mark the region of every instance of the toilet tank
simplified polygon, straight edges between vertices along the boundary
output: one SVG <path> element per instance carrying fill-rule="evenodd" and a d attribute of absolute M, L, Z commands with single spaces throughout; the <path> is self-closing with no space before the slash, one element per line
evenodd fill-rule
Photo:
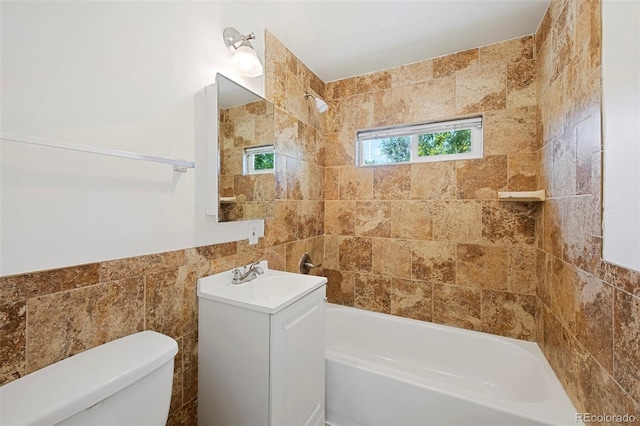
<path fill-rule="evenodd" d="M 45 425 L 155 425 L 164 425 L 167 420 L 172 389 L 173 369 L 173 359 L 178 350 L 176 340 L 154 331 L 143 331 L 107 343 L 63 360 L 0 387 L 0 426 Z"/>

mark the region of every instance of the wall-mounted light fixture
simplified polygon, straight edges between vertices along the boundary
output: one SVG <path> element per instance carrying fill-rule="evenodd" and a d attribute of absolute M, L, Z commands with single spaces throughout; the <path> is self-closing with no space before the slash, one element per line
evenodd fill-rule
<path fill-rule="evenodd" d="M 263 74 L 263 67 L 254 49 L 249 40 L 255 39 L 255 34 L 251 33 L 245 36 L 239 33 L 235 28 L 227 27 L 223 33 L 223 39 L 228 49 L 233 55 L 230 62 L 232 69 L 239 75 L 247 77 L 257 77 Z"/>
<path fill-rule="evenodd" d="M 310 97 L 314 98 L 316 106 L 318 112 L 323 113 L 327 111 L 328 110 L 328 106 L 326 102 L 320 98 L 307 92 L 305 92 L 303 96 L 306 100 Z"/>

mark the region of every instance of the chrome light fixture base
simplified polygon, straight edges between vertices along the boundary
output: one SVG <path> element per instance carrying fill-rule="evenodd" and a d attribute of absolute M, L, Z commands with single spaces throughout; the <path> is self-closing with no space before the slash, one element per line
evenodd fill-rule
<path fill-rule="evenodd" d="M 243 35 L 233 27 L 227 27 L 223 32 L 223 39 L 227 48 L 233 56 L 230 62 L 231 67 L 237 75 L 248 77 L 257 77 L 263 74 L 263 67 L 250 41 L 255 39 L 255 34 L 251 33 L 247 35 Z"/>

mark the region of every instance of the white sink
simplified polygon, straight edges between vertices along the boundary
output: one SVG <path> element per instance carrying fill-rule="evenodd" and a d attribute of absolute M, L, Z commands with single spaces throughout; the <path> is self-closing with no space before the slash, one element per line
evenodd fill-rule
<path fill-rule="evenodd" d="M 268 261 L 263 261 L 259 264 L 266 272 L 253 280 L 242 284 L 232 284 L 232 270 L 198 279 L 197 288 L 197 297 L 209 299 L 266 313 L 273 314 L 281 310 L 287 306 L 318 288 L 326 284 L 327 278 L 280 271 L 268 269 Z"/>

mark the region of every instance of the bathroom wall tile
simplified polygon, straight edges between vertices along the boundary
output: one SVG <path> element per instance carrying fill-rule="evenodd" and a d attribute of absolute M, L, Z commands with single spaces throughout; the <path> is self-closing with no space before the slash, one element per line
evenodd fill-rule
<path fill-rule="evenodd" d="M 356 201 L 325 201 L 324 229 L 326 234 L 349 235 L 355 235 L 355 223 Z"/>
<path fill-rule="evenodd" d="M 187 264 L 194 264 L 236 254 L 238 249 L 238 242 L 230 242 L 228 243 L 216 244 L 185 249 L 185 259 Z"/>
<path fill-rule="evenodd" d="M 327 134 L 338 133 L 340 129 L 341 125 L 340 120 L 341 112 L 340 101 L 336 99 L 335 100 L 329 99 L 325 99 L 328 105 L 328 110 L 324 114 L 324 129 Z"/>
<path fill-rule="evenodd" d="M 577 186 L 576 190 L 577 194 L 588 194 L 600 192 L 599 182 L 601 181 L 601 156 L 599 155 L 602 148 L 601 143 L 601 121 L 600 116 L 592 115 L 576 126 L 576 182 Z"/>
<path fill-rule="evenodd" d="M 316 143 L 316 131 L 313 127 L 302 122 L 298 122 L 298 140 L 301 142 L 300 159 L 312 163 L 318 163 L 318 158 L 319 150 Z"/>
<path fill-rule="evenodd" d="M 57 361 L 123 336 L 144 330 L 144 278 L 139 276 L 121 280 L 29 299 L 27 303 L 27 374 Z"/>
<path fill-rule="evenodd" d="M 577 197 L 571 197 L 563 200 L 562 223 L 563 237 L 563 258 L 567 261 L 578 266 L 587 271 L 591 272 L 599 264 L 601 256 L 601 248 L 600 239 L 596 238 L 602 235 L 601 220 L 601 203 L 599 197 L 588 195 Z"/>
<path fill-rule="evenodd" d="M 271 101 L 277 106 L 281 108 L 285 105 L 286 93 L 286 67 L 282 60 L 286 48 L 269 32 L 265 30 L 265 97 Z"/>
<path fill-rule="evenodd" d="M 346 131 L 339 133 L 331 133 L 327 135 L 326 142 L 325 164 L 328 166 L 350 166 L 355 164 L 355 147 L 354 143 L 355 137 L 351 138 Z"/>
<path fill-rule="evenodd" d="M 381 201 L 356 201 L 356 211 L 355 234 L 358 236 L 391 237 L 391 202 Z"/>
<path fill-rule="evenodd" d="M 535 248 L 526 246 L 509 246 L 508 251 L 508 291 L 515 293 L 530 294 L 535 294 L 538 280 L 536 272 L 538 266 L 537 264 L 539 251 Z"/>
<path fill-rule="evenodd" d="M 197 299 L 195 285 L 195 269 L 189 265 L 175 269 L 147 275 L 145 290 L 145 308 L 146 328 L 157 331 L 172 337 L 179 337 L 197 328 Z"/>
<path fill-rule="evenodd" d="M 286 249 L 286 258 L 285 271 L 296 273 L 299 273 L 299 261 L 301 257 L 307 250 L 307 240 L 298 240 L 292 242 L 285 245 Z"/>
<path fill-rule="evenodd" d="M 412 250 L 411 264 L 412 270 L 412 279 L 437 283 L 454 284 L 456 279 L 456 245 L 452 243 L 414 240 L 409 243 Z"/>
<path fill-rule="evenodd" d="M 467 199 L 478 198 L 476 199 L 497 198 L 497 192 L 506 190 L 507 184 L 507 156 L 503 155 L 497 155 L 493 156 L 488 156 L 483 159 L 460 161 L 456 162 L 456 177 L 458 197 Z"/>
<path fill-rule="evenodd" d="M 0 299 L 4 304 L 14 302 L 23 301 L 29 298 L 82 287 L 95 284 L 99 281 L 99 263 L 90 264 L 23 274 L 0 277 Z"/>
<path fill-rule="evenodd" d="M 304 181 L 308 179 L 308 174 L 304 174 L 308 171 L 307 163 L 294 158 L 286 157 L 286 165 L 287 181 L 286 179 L 287 197 L 288 200 L 300 200 L 304 199 L 303 193 L 306 185 L 308 188 L 308 182 Z"/>
<path fill-rule="evenodd" d="M 197 398 L 198 382 L 198 333 L 197 330 L 182 336 L 183 345 L 182 350 L 183 356 L 183 402 L 185 403 L 190 400 Z"/>
<path fill-rule="evenodd" d="M 561 9 L 560 13 L 552 28 L 552 33 L 551 44 L 553 51 L 553 69 L 552 80 L 558 77 L 569 63 L 571 59 L 571 55 L 575 38 L 575 6 L 577 2 L 571 1 L 566 1 Z"/>
<path fill-rule="evenodd" d="M 329 83 L 327 90 L 327 97 L 330 99 L 338 99 L 347 98 L 355 95 L 355 78 L 348 78 L 345 79 Z"/>
<path fill-rule="evenodd" d="M 286 249 L 285 245 L 279 245 L 281 246 L 270 247 L 263 249 L 262 259 L 267 260 L 269 265 L 269 268 L 277 270 L 285 270 L 286 266 Z"/>
<path fill-rule="evenodd" d="M 26 373 L 26 319 L 27 310 L 25 301 L 6 303 L 0 304 L 0 322 L 2 326 L 0 330 L 0 359 L 2 359 L 2 364 L 0 364 L 0 386 L 25 375 Z"/>
<path fill-rule="evenodd" d="M 178 345 L 178 352 L 174 358 L 174 367 L 170 405 L 170 411 L 179 410 L 182 405 L 183 401 L 183 356 L 184 346 L 182 338 L 177 338 L 176 341 Z"/>
<path fill-rule="evenodd" d="M 537 102 L 536 95 L 536 67 L 534 59 L 529 61 L 521 62 L 507 65 L 507 108 L 522 107 L 535 107 Z"/>
<path fill-rule="evenodd" d="M 339 195 L 341 200 L 371 200 L 373 197 L 373 173 L 372 168 L 351 167 L 340 168 L 340 191 Z"/>
<path fill-rule="evenodd" d="M 433 59 L 433 74 L 434 78 L 446 77 L 477 64 L 478 60 L 478 48 L 440 57 Z"/>
<path fill-rule="evenodd" d="M 480 202 L 471 200 L 473 201 L 449 201 L 437 202 L 434 204 L 433 217 L 433 239 L 440 241 L 465 242 L 469 243 L 480 242 L 482 235 L 482 206 Z"/>
<path fill-rule="evenodd" d="M 604 272 L 602 278 L 604 281 L 613 285 L 618 288 L 636 296 L 636 297 L 640 297 L 640 271 L 636 271 L 624 268 L 617 265 L 606 262 L 604 262 Z"/>
<path fill-rule="evenodd" d="M 325 269 L 332 269 L 336 270 L 340 269 L 339 264 L 339 249 L 340 243 L 347 237 L 335 236 L 337 235 L 326 234 L 324 237 L 324 260 L 323 265 Z"/>
<path fill-rule="evenodd" d="M 456 74 L 456 112 L 462 114 L 476 113 L 482 111 L 506 109 L 506 66 L 497 66 L 493 64 L 479 67 Z"/>
<path fill-rule="evenodd" d="M 340 111 L 342 127 L 353 129 L 363 129 L 373 127 L 374 123 L 374 97 L 372 93 L 366 93 L 346 98 L 340 99 L 341 105 Z"/>
<path fill-rule="evenodd" d="M 537 207 L 535 203 L 502 203 L 495 201 L 482 201 L 482 237 L 483 241 L 492 243 L 513 244 L 522 244 L 533 245 L 536 241 L 536 218 L 535 211 Z"/>
<path fill-rule="evenodd" d="M 517 154 L 509 155 L 507 160 L 508 190 L 511 191 L 529 191 L 538 189 L 538 179 L 537 174 L 539 161 L 539 157 L 538 153 L 523 153 L 521 154 Z"/>
<path fill-rule="evenodd" d="M 389 314 L 391 309 L 391 278 L 373 274 L 355 273 L 355 300 L 354 307 Z"/>
<path fill-rule="evenodd" d="M 432 321 L 433 306 L 432 293 L 433 291 L 431 282 L 396 278 L 392 278 L 391 289 L 390 314 L 425 321 Z"/>
<path fill-rule="evenodd" d="M 482 331 L 509 337 L 531 341 L 536 341 L 536 312 L 537 308 L 535 296 L 488 290 L 482 290 Z"/>
<path fill-rule="evenodd" d="M 484 152 L 485 156 L 534 152 L 538 149 L 536 137 L 536 107 L 523 107 L 521 108 L 509 108 L 504 110 L 492 111 L 486 112 L 483 125 L 484 131 Z"/>
<path fill-rule="evenodd" d="M 550 301 L 549 308 L 567 330 L 572 333 L 576 333 L 576 309 L 578 294 L 577 296 L 578 281 L 579 281 L 576 268 L 558 259 L 553 258 L 551 265 L 551 272 L 549 284 L 550 294 L 549 293 Z"/>
<path fill-rule="evenodd" d="M 167 426 L 192 426 L 198 424 L 197 415 L 197 406 L 198 402 L 197 399 L 193 399 L 178 409 L 169 413 L 169 417 L 167 422 Z"/>
<path fill-rule="evenodd" d="M 185 263 L 185 253 L 183 250 L 175 251 L 109 261 L 101 262 L 99 268 L 100 282 L 105 282 L 117 280 L 139 275 L 144 275 L 167 269 L 175 268 Z"/>
<path fill-rule="evenodd" d="M 287 181 L 286 160 L 286 156 L 276 153 L 275 157 L 274 172 L 273 176 L 275 191 L 274 189 L 275 195 L 274 199 L 283 200 L 287 198 Z"/>
<path fill-rule="evenodd" d="M 411 102 L 411 86 L 400 86 L 385 90 L 374 92 L 374 127 L 405 124 L 407 123 L 406 117 L 410 116 Z"/>
<path fill-rule="evenodd" d="M 456 81 L 454 76 L 450 76 L 431 80 L 416 84 L 411 89 L 411 100 L 410 115 L 406 117 L 406 123 L 416 123 L 432 121 L 440 119 L 450 119 L 456 115 Z"/>
<path fill-rule="evenodd" d="M 620 413 L 631 414 L 635 413 L 636 419 L 640 417 L 640 404 L 632 399 L 625 391 L 593 358 L 589 357 L 584 368 L 584 372 L 581 376 L 581 384 L 584 388 L 586 394 L 585 403 L 581 405 L 586 408 L 582 412 L 603 413 Z M 637 424 L 637 419 L 635 423 L 615 423 L 619 425 Z"/>
<path fill-rule="evenodd" d="M 352 271 L 370 272 L 372 267 L 372 242 L 370 238 L 354 237 L 343 237 L 339 243 L 338 250 L 339 270 Z"/>
<path fill-rule="evenodd" d="M 477 244 L 457 244 L 457 259 L 456 284 L 464 286 L 496 290 L 507 290 L 508 286 L 508 248 L 505 246 L 481 245 Z"/>
<path fill-rule="evenodd" d="M 411 192 L 410 197 L 413 199 L 443 200 L 456 198 L 456 183 L 455 162 L 446 161 L 440 162 L 418 163 L 410 164 L 411 172 L 410 180 L 411 186 Z"/>
<path fill-rule="evenodd" d="M 343 271 L 325 268 L 324 273 L 328 280 L 327 287 L 327 296 L 329 302 L 346 306 L 354 306 L 355 294 L 355 272 Z"/>
<path fill-rule="evenodd" d="M 412 252 L 411 247 L 407 241 L 387 238 L 372 238 L 372 269 L 373 273 L 381 275 L 390 276 L 398 278 L 411 278 L 411 256 Z"/>
<path fill-rule="evenodd" d="M 275 134 L 276 136 L 274 144 L 277 153 L 281 155 L 293 158 L 298 158 L 299 151 L 298 130 L 298 126 L 299 120 L 285 111 L 277 108 L 274 111 Z"/>
<path fill-rule="evenodd" d="M 309 238 L 324 234 L 324 203 L 320 201 L 301 201 L 298 206 L 297 233 L 297 238 Z"/>
<path fill-rule="evenodd" d="M 265 237 L 267 245 L 276 245 L 293 241 L 297 235 L 297 221 L 298 217 L 297 210 L 297 203 L 294 201 L 285 201 L 275 200 L 275 214 L 274 218 L 267 218 L 265 224 Z"/>
<path fill-rule="evenodd" d="M 481 289 L 445 284 L 433 282 L 433 321 L 437 323 L 479 331 L 482 329 L 481 316 Z"/>
<path fill-rule="evenodd" d="M 396 165 L 392 166 L 373 167 L 373 198 L 377 200 L 398 200 L 409 199 L 411 191 L 411 165 Z"/>
<path fill-rule="evenodd" d="M 534 43 L 533 36 L 529 35 L 522 37 L 513 39 L 481 47 L 478 50 L 478 59 L 480 64 L 484 65 L 500 63 L 509 63 L 525 61 L 534 59 Z"/>
<path fill-rule="evenodd" d="M 433 60 L 428 59 L 394 68 L 391 71 L 391 81 L 392 89 L 401 86 L 410 86 L 433 78 Z"/>
<path fill-rule="evenodd" d="M 640 298 L 639 298 L 620 290 L 615 290 L 615 329 L 614 366 L 614 377 L 618 383 L 622 386 L 629 395 L 637 401 L 640 401 L 640 369 L 637 368 L 640 363 Z"/>
<path fill-rule="evenodd" d="M 306 88 L 300 81 L 294 73 L 287 72 L 286 77 L 286 87 L 287 93 L 285 101 L 285 107 L 288 112 L 297 119 L 306 123 L 309 123 L 309 114 L 311 103 L 303 97 Z"/>
<path fill-rule="evenodd" d="M 543 227 L 544 231 L 543 242 L 543 249 L 547 252 L 558 258 L 562 258 L 563 243 L 562 238 L 565 236 L 561 234 L 562 226 L 562 220 L 563 216 L 562 211 L 562 200 L 556 199 L 549 199 L 545 201 L 543 213 Z"/>
<path fill-rule="evenodd" d="M 339 167 L 325 167 L 323 170 L 323 180 L 324 200 L 339 200 Z"/>
<path fill-rule="evenodd" d="M 593 405 L 590 399 L 590 389 L 589 364 L 592 360 L 588 353 L 571 334 L 566 331 L 549 311 L 545 309 L 545 324 L 549 324 L 549 327 L 545 326 L 544 335 L 545 343 L 544 347 L 545 355 L 568 395 L 576 407 L 578 412 L 589 412 L 586 407 Z"/>
<path fill-rule="evenodd" d="M 406 201 L 391 202 L 391 238 L 397 238 L 408 239 L 431 240 L 433 236 L 433 204 L 427 201 L 410 200 Z"/>
<path fill-rule="evenodd" d="M 596 278 L 582 271 L 577 271 L 576 304 L 576 336 L 589 352 L 609 373 L 613 373 L 613 333 L 614 311 L 614 292 L 612 287 Z"/>
<path fill-rule="evenodd" d="M 553 144 L 553 165 L 551 183 L 551 196 L 555 197 L 576 195 L 576 151 L 575 130 L 571 129 L 563 134 L 560 138 L 556 139 Z"/>
<path fill-rule="evenodd" d="M 576 31 L 574 47 L 574 54 L 581 58 L 586 58 L 589 66 L 585 70 L 587 74 L 601 66 L 601 45 L 602 35 L 601 12 L 601 2 L 598 0 L 576 1 L 576 23 L 575 27 Z"/>

